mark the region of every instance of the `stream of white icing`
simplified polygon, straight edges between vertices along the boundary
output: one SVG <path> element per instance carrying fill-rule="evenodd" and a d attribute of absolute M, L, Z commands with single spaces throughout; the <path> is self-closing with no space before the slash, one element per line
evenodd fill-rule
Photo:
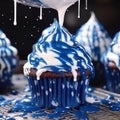
<path fill-rule="evenodd" d="M 40 20 L 42 20 L 42 6 L 40 6 Z"/>
<path fill-rule="evenodd" d="M 40 0 L 40 2 L 41 2 L 47 6 L 56 10 L 57 10 L 58 14 L 58 17 L 60 25 L 62 25 L 63 27 L 65 13 L 68 7 L 69 7 L 73 4 L 78 1 L 78 18 L 80 18 L 81 1 L 79 0 L 59 0 L 61 1 L 55 0 Z M 19 1 L 19 0 L 14 0 L 14 23 L 12 24 L 17 25 L 17 3 L 18 1 L 20 2 L 23 0 Z M 40 21 L 42 18 L 42 5 L 38 8 L 40 8 Z M 85 9 L 87 9 L 87 4 L 88 4 L 87 0 L 85 0 Z M 22 4 L 25 3 L 24 1 Z"/>
<path fill-rule="evenodd" d="M 85 2 L 85 8 L 87 11 L 87 7 L 88 1 L 87 0 Z"/>
<path fill-rule="evenodd" d="M 80 0 L 78 0 L 78 18 L 80 18 Z"/>
<path fill-rule="evenodd" d="M 16 25 L 17 25 L 17 0 L 14 0 L 14 20 L 13 24 Z"/>

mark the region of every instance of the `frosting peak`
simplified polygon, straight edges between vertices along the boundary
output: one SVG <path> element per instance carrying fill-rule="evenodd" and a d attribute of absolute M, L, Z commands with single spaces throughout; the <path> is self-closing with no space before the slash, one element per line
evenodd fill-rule
<path fill-rule="evenodd" d="M 46 36 L 44 37 L 46 37 L 45 41 L 54 41 L 55 42 L 60 41 L 64 41 L 65 39 L 66 42 L 71 40 L 71 36 L 73 36 L 68 32 L 69 31 L 61 26 L 60 25 L 57 21 L 58 20 L 54 19 L 54 23 L 49 27 L 45 29 L 42 33 L 42 37 Z M 47 37 L 51 37 L 50 36 L 55 38 L 53 39 L 47 39 Z"/>

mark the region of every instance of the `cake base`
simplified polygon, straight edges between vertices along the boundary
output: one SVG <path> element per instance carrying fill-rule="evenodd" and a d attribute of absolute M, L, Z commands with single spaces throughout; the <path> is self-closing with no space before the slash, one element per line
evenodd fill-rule
<path fill-rule="evenodd" d="M 31 70 L 30 74 L 27 77 L 31 92 L 32 99 L 36 105 L 40 106 L 42 108 L 47 108 L 62 107 L 73 108 L 85 103 L 85 99 L 87 91 L 87 90 L 89 83 L 90 72 L 88 71 L 86 71 L 86 76 L 82 77 L 80 73 L 81 72 L 78 72 L 77 81 L 73 81 L 73 77 L 72 73 L 66 72 L 57 73 L 46 71 L 48 72 L 45 72 L 41 75 L 39 80 L 37 80 L 36 74 L 36 70 Z"/>

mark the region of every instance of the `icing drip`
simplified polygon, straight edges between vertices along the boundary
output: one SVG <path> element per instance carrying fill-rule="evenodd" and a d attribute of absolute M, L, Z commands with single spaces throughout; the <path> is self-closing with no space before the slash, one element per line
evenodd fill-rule
<path fill-rule="evenodd" d="M 80 18 L 80 0 L 78 0 L 78 18 Z"/>
<path fill-rule="evenodd" d="M 17 0 L 14 0 L 14 20 L 13 24 L 16 25 L 17 25 Z"/>
<path fill-rule="evenodd" d="M 42 6 L 40 6 L 40 20 L 42 20 Z"/>
<path fill-rule="evenodd" d="M 48 7 L 52 8 L 56 10 L 57 10 L 58 14 L 59 21 L 60 25 L 63 25 L 65 13 L 68 7 L 69 7 L 73 4 L 79 0 L 68 0 L 70 1 L 66 0 L 63 0 L 59 1 L 59 4 L 57 0 L 51 0 L 53 1 L 49 0 L 42 0 L 43 4 L 48 5 Z"/>
<path fill-rule="evenodd" d="M 87 6 L 88 2 L 89 1 L 85 0 L 85 8 L 87 11 L 88 8 L 88 4 Z"/>

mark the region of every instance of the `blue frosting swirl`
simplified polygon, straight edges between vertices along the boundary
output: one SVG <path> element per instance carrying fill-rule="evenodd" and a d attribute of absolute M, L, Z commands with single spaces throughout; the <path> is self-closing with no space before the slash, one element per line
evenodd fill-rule
<path fill-rule="evenodd" d="M 88 70 L 92 73 L 90 74 L 93 75 L 94 73 L 94 67 L 93 69 L 92 61 L 90 57 L 86 51 L 81 45 L 76 42 L 73 42 L 72 38 L 73 40 L 72 34 L 69 33 L 68 30 L 60 26 L 56 19 L 53 24 L 42 32 L 42 34 L 40 38 L 36 44 L 34 44 L 33 48 L 33 52 L 28 55 L 28 61 L 24 66 L 24 71 L 25 75 L 29 75 L 30 70 L 31 68 L 35 68 L 37 69 L 37 73 L 36 74 L 38 79 L 43 72 L 48 71 L 60 72 L 63 71 L 72 72 L 73 76 L 75 81 L 77 77 L 77 73 L 76 70 L 80 71 L 82 75 L 85 75 L 87 69 Z"/>

